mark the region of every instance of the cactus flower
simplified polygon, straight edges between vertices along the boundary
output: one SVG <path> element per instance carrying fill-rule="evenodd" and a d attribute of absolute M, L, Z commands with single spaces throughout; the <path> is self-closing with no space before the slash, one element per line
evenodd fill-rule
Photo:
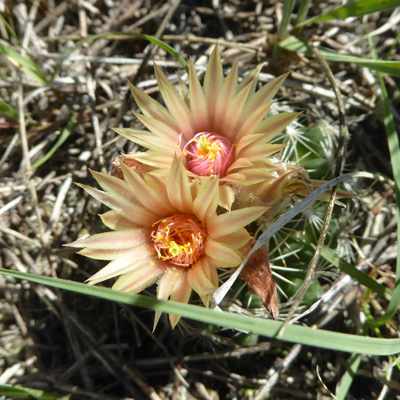
<path fill-rule="evenodd" d="M 125 292 L 138 293 L 158 281 L 157 298 L 165 300 L 169 299 L 187 304 L 193 289 L 197 293 L 207 307 L 210 295 L 218 286 L 218 277 L 217 268 L 237 267 L 244 258 L 240 250 L 252 238 L 244 227 L 259 218 L 266 210 L 264 206 L 248 207 L 218 215 L 216 211 L 219 198 L 219 176 L 211 176 L 201 179 L 190 179 L 179 157 L 173 157 L 168 181 L 152 174 L 130 168 L 122 162 L 119 167 L 124 179 L 92 171 L 94 177 L 103 191 L 80 184 L 88 193 L 111 209 L 101 216 L 103 223 L 112 230 L 72 242 L 70 246 L 83 249 L 78 252 L 86 257 L 110 261 L 106 266 L 88 279 L 89 284 L 95 284 L 111 278 L 118 277 L 112 288 Z M 176 315 L 169 316 L 173 328 L 181 318 Z M 157 310 L 153 327 L 156 327 L 160 314 Z"/>
<path fill-rule="evenodd" d="M 191 177 L 219 175 L 220 181 L 220 205 L 229 210 L 234 199 L 233 187 L 256 184 L 268 178 L 262 161 L 267 157 L 282 149 L 283 145 L 268 143 L 273 139 L 292 121 L 297 117 L 298 113 L 283 112 L 277 115 L 266 117 L 273 98 L 286 78 L 287 74 L 280 76 L 256 91 L 259 68 L 251 72 L 238 85 L 238 62 L 234 65 L 225 79 L 217 45 L 210 58 L 205 76 L 203 85 L 201 85 L 191 59 L 189 65 L 189 87 L 180 93 L 174 88 L 160 69 L 155 65 L 155 75 L 164 101 L 165 107 L 131 84 L 132 94 L 143 114 L 134 114 L 149 131 L 121 128 L 115 128 L 116 132 L 128 139 L 148 149 L 148 151 L 134 153 L 129 156 L 147 165 L 158 169 L 167 173 L 175 155 L 182 156 L 184 165 Z"/>

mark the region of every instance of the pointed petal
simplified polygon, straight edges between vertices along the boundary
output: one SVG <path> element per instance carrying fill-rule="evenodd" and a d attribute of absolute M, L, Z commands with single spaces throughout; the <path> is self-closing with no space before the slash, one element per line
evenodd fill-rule
<path fill-rule="evenodd" d="M 266 141 L 270 141 L 286 128 L 287 124 L 288 125 L 302 113 L 296 113 L 284 112 L 279 114 L 269 117 L 263 120 L 256 129 L 256 133 L 267 133 L 268 136 Z"/>
<path fill-rule="evenodd" d="M 132 201 L 126 200 L 118 194 L 118 199 L 114 196 L 91 187 L 80 184 L 77 185 L 81 187 L 91 195 L 105 205 L 123 215 L 128 219 L 139 225 L 144 226 L 150 226 L 159 219 L 159 216 L 153 213 L 141 206 L 136 205 Z"/>
<path fill-rule="evenodd" d="M 210 57 L 207 68 L 203 84 L 206 101 L 208 105 L 209 112 L 215 113 L 214 112 L 217 102 L 217 98 L 216 94 L 220 92 L 223 82 L 223 71 L 217 43 Z M 208 121 L 212 124 L 212 120 Z"/>
<path fill-rule="evenodd" d="M 246 120 L 246 116 L 252 113 L 260 104 L 264 104 L 270 102 L 273 98 L 289 74 L 290 73 L 286 73 L 274 79 L 267 84 L 262 87 L 262 88 L 249 98 L 244 108 L 243 113 L 239 122 L 242 123 Z"/>
<path fill-rule="evenodd" d="M 176 283 L 170 296 L 170 300 L 179 302 L 184 303 L 188 303 L 192 290 L 192 289 L 188 282 L 187 277 L 187 273 L 184 273 Z M 169 317 L 172 328 L 174 328 L 178 322 L 180 320 L 181 316 L 173 314 L 169 314 Z"/>
<path fill-rule="evenodd" d="M 158 137 L 167 141 L 170 141 L 171 145 L 177 145 L 179 140 L 180 130 L 176 128 L 171 127 L 163 122 L 154 118 L 149 117 L 140 114 L 134 113 L 135 116 L 139 119 L 142 124 L 154 134 Z M 129 132 L 129 128 L 124 130 Z M 137 132 L 135 130 L 131 130 L 136 132 L 133 133 Z"/>
<path fill-rule="evenodd" d="M 209 121 L 208 114 L 207 105 L 204 93 L 196 73 L 192 59 L 190 59 L 189 66 L 189 88 L 190 108 L 196 132 L 200 132 L 206 130 L 209 125 Z"/>
<path fill-rule="evenodd" d="M 168 109 L 175 120 L 178 127 L 181 132 L 182 132 L 184 139 L 189 140 L 193 137 L 195 133 L 191 119 L 190 111 L 187 105 L 170 83 L 166 77 L 160 69 L 155 65 L 155 75 L 158 82 L 161 93 L 165 103 Z"/>
<path fill-rule="evenodd" d="M 236 94 L 237 83 L 238 69 L 238 62 L 236 62 L 227 76 L 221 88 L 220 92 L 215 92 L 214 96 L 217 96 L 217 100 L 215 106 L 210 105 L 210 113 L 214 114 L 213 121 L 213 129 L 216 130 L 222 125 L 219 124 L 223 123 L 225 113 L 229 108 Z M 211 110 L 211 106 L 213 109 Z"/>
<path fill-rule="evenodd" d="M 227 175 L 224 178 L 220 179 L 220 182 L 225 182 L 237 184 L 245 179 L 245 175 L 242 173 L 231 173 Z"/>
<path fill-rule="evenodd" d="M 219 185 L 219 205 L 229 211 L 231 211 L 231 208 L 233 203 L 235 199 L 235 190 L 229 185 Z"/>
<path fill-rule="evenodd" d="M 136 197 L 141 204 L 148 209 L 158 215 L 163 216 L 173 213 L 175 210 L 166 198 L 162 198 L 159 193 L 150 186 L 146 184 L 144 180 L 140 178 L 138 174 L 133 171 L 123 164 L 121 166 L 126 182 L 133 188 L 135 188 Z"/>
<path fill-rule="evenodd" d="M 165 263 L 159 260 L 153 261 L 136 269 L 131 272 L 128 272 L 122 275 L 115 283 L 112 288 L 116 290 L 127 292 L 136 293 L 140 292 L 157 281 L 160 276 L 165 272 Z"/>
<path fill-rule="evenodd" d="M 225 213 L 220 215 L 208 222 L 207 227 L 208 232 L 211 238 L 216 239 L 220 237 L 228 235 L 233 233 L 244 227 L 259 218 L 267 209 L 267 208 L 259 206 L 254 206 L 240 209 Z"/>
<path fill-rule="evenodd" d="M 109 228 L 113 230 L 121 230 L 126 229 L 137 228 L 140 226 L 125 218 L 117 212 L 113 210 L 111 210 L 107 212 L 99 215 L 104 225 Z"/>
<path fill-rule="evenodd" d="M 221 268 L 225 268 L 234 267 L 238 265 L 242 260 L 241 255 L 236 251 L 227 245 L 218 242 L 214 240 L 209 236 L 206 243 L 205 250 L 207 255 L 213 262 L 216 267 Z"/>
<path fill-rule="evenodd" d="M 187 275 L 188 282 L 192 288 L 194 290 L 201 296 L 206 296 L 213 292 L 217 288 L 206 275 L 204 272 L 202 264 L 206 262 L 208 264 L 203 267 L 209 269 L 208 261 L 202 262 L 204 261 L 200 261 L 193 265 L 188 272 Z M 209 304 L 204 304 L 207 306 Z"/>
<path fill-rule="evenodd" d="M 252 237 L 245 228 L 242 228 L 237 231 L 231 234 L 218 238 L 218 242 L 229 245 L 234 248 L 236 249 L 240 249 L 248 243 L 252 238 Z"/>
<path fill-rule="evenodd" d="M 211 281 L 215 288 L 217 288 L 219 284 L 219 278 L 218 273 L 216 268 L 210 265 L 208 258 L 203 258 L 201 261 L 201 266 L 205 275 L 207 279 Z"/>
<path fill-rule="evenodd" d="M 172 206 L 176 208 L 180 211 L 184 213 L 188 213 L 192 211 L 193 205 L 192 197 L 191 193 L 189 180 L 185 169 L 180 158 L 175 157 L 171 166 L 170 176 L 167 187 L 167 191 L 169 200 Z"/>
<path fill-rule="evenodd" d="M 77 248 L 83 248 L 85 247 L 95 249 L 116 250 L 114 251 L 124 250 L 141 245 L 141 244 L 145 243 L 150 236 L 151 229 L 142 228 L 140 229 L 129 229 L 100 233 L 96 234 L 84 239 L 80 239 L 68 245 Z"/>
<path fill-rule="evenodd" d="M 257 133 L 255 134 L 251 134 L 243 136 L 238 142 L 236 149 L 236 153 L 239 158 L 241 154 L 242 150 L 251 144 L 255 143 L 256 142 L 266 143 L 269 141 L 269 137 L 268 133 Z"/>
<path fill-rule="evenodd" d="M 251 167 L 253 164 L 246 158 L 238 158 L 229 166 L 228 171 L 231 172 L 236 169 L 244 168 L 247 167 Z"/>
<path fill-rule="evenodd" d="M 134 98 L 137 104 L 144 115 L 148 116 L 161 121 L 166 124 L 173 128 L 177 128 L 176 124 L 173 118 L 169 113 L 168 110 L 155 100 L 137 88 L 129 82 L 130 88 L 132 92 Z"/>
<path fill-rule="evenodd" d="M 175 154 L 175 144 L 168 139 L 159 137 L 149 132 L 145 131 L 135 130 L 127 128 L 113 128 L 114 131 L 122 136 L 135 143 L 136 143 L 145 148 L 161 152 L 165 152 L 171 154 Z"/>
<path fill-rule="evenodd" d="M 174 157 L 170 154 L 161 153 L 156 151 L 149 150 L 145 152 L 136 152 L 133 158 L 146 165 L 154 167 L 158 169 L 167 169 L 166 175 L 168 176 L 168 172 L 171 166 L 172 161 Z M 181 153 L 177 153 L 177 155 L 181 155 Z M 154 170 L 153 173 L 157 173 Z"/>
<path fill-rule="evenodd" d="M 256 86 L 258 79 L 259 74 L 263 66 L 264 65 L 261 65 L 249 72 L 240 83 L 237 88 L 237 92 L 238 92 L 244 88 L 249 82 L 253 82 L 253 84 L 250 93 L 251 95 L 255 92 Z"/>
<path fill-rule="evenodd" d="M 237 132 L 236 130 L 237 124 L 250 91 L 252 83 L 251 82 L 246 86 L 238 93 L 236 95 L 223 115 L 223 119 L 222 119 L 217 123 L 223 130 L 224 136 L 228 138 L 232 142 L 230 143 L 235 143 L 236 136 Z"/>
<path fill-rule="evenodd" d="M 198 186 L 197 194 L 193 202 L 193 212 L 200 221 L 204 221 L 206 222 L 216 214 L 216 209 L 218 204 L 219 196 L 219 192 L 218 188 L 219 184 L 219 180 L 217 176 L 212 176 L 205 178 L 198 178 L 196 182 Z"/>
<path fill-rule="evenodd" d="M 248 158 L 252 162 L 253 162 L 261 158 L 267 157 L 281 150 L 287 146 L 283 144 L 267 144 L 251 145 L 249 146 L 241 152 L 241 156 Z M 245 169 L 240 172 L 244 173 Z"/>
<path fill-rule="evenodd" d="M 238 138 L 254 133 L 256 129 L 259 125 L 267 113 L 273 103 L 267 103 L 259 107 L 251 113 L 249 113 L 244 110 L 241 115 L 246 115 L 242 122 L 240 121 L 238 122 L 237 131 L 238 132 L 236 138 Z"/>
<path fill-rule="evenodd" d="M 132 272 L 144 267 L 148 268 L 154 257 L 154 252 L 150 250 L 148 246 L 141 246 L 132 249 L 116 259 L 112 261 L 99 271 L 87 280 L 89 284 L 93 285 L 108 279 L 124 274 Z"/>
<path fill-rule="evenodd" d="M 157 298 L 163 300 L 168 300 L 176 284 L 179 280 L 184 272 L 183 268 L 167 268 L 164 274 L 160 278 L 158 283 L 157 294 Z M 161 311 L 156 310 L 155 315 L 153 327 L 153 332 L 155 330 L 161 315 Z"/>
<path fill-rule="evenodd" d="M 108 195 L 113 197 L 117 200 L 125 201 L 134 205 L 140 205 L 135 195 L 135 191 L 131 189 L 127 183 L 123 180 L 113 176 L 96 171 L 90 170 L 92 175 L 100 186 L 106 193 Z"/>

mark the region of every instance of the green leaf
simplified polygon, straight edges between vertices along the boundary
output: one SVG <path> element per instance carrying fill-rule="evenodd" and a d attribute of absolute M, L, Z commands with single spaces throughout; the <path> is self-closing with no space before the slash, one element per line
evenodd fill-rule
<path fill-rule="evenodd" d="M 13 107 L 6 103 L 1 100 L 0 101 L 0 112 L 4 114 L 8 119 L 18 122 L 18 116 L 16 111 Z"/>
<path fill-rule="evenodd" d="M 361 361 L 361 355 L 357 354 L 353 354 L 350 360 L 350 363 L 345 373 L 339 382 L 337 386 L 335 395 L 338 400 L 343 400 L 347 398 L 347 394 L 350 388 L 356 374 L 359 368 Z"/>
<path fill-rule="evenodd" d="M 333 250 L 326 246 L 322 248 L 321 254 L 324 258 L 342 271 L 347 274 L 353 278 L 362 285 L 366 287 L 388 300 L 390 300 L 392 296 L 392 292 L 390 289 L 379 283 L 337 255 Z"/>
<path fill-rule="evenodd" d="M 379 12 L 395 8 L 400 6 L 400 0 L 357 0 L 355 1 L 351 1 L 341 6 L 335 8 L 329 11 L 305 21 L 297 26 L 301 27 L 308 24 L 320 22 L 329 20 L 334 19 L 345 19 L 351 17 L 357 17 L 376 12 Z"/>
<path fill-rule="evenodd" d="M 383 100 L 383 106 L 384 116 L 383 121 L 385 126 L 394 180 L 395 184 L 395 188 L 397 211 L 397 256 L 396 269 L 395 288 L 387 309 L 385 313 L 376 323 L 377 326 L 383 325 L 397 313 L 400 302 L 400 144 L 398 132 L 397 132 L 389 98 L 382 74 L 378 74 Z"/>
<path fill-rule="evenodd" d="M 19 65 L 24 71 L 27 75 L 31 77 L 39 83 L 43 85 L 47 84 L 48 82 L 45 76 L 41 70 L 35 62 L 22 56 L 17 52 L 8 46 L 4 45 L 5 44 L 0 44 L 0 52 L 11 59 Z"/>
<path fill-rule="evenodd" d="M 164 301 L 144 295 L 125 293 L 102 287 L 89 286 L 82 283 L 8 270 L 0 269 L 0 273 L 12 277 L 67 290 L 84 295 L 89 295 L 108 300 L 179 315 L 198 321 L 239 330 L 244 330 L 271 338 L 276 336 L 282 324 L 281 322 L 231 313 L 208 309 L 200 306 L 179 303 L 171 301 Z M 289 325 L 280 340 L 333 350 L 379 355 L 388 355 L 400 352 L 400 339 L 383 339 L 340 333 L 294 325 Z"/>
<path fill-rule="evenodd" d="M 33 398 L 43 400 L 67 400 L 71 397 L 69 395 L 62 396 L 58 395 L 44 392 L 43 390 L 27 388 L 26 387 L 16 386 L 4 384 L 0 384 L 0 395 L 15 399 L 17 398 L 20 399 L 31 399 Z"/>
<path fill-rule="evenodd" d="M 324 58 L 329 61 L 353 63 L 359 66 L 364 67 L 394 76 L 400 77 L 400 61 L 388 61 L 368 59 L 353 56 L 338 54 L 326 50 L 320 49 L 319 50 Z M 279 43 L 280 47 L 287 50 L 305 55 L 309 57 L 314 57 L 312 50 L 308 47 L 306 43 L 293 36 L 291 36 Z"/>
<path fill-rule="evenodd" d="M 68 122 L 66 126 L 63 130 L 59 138 L 55 144 L 44 157 L 43 157 L 32 166 L 31 169 L 32 170 L 37 168 L 46 162 L 67 139 L 70 135 L 74 128 L 77 123 L 77 119 L 71 118 Z"/>

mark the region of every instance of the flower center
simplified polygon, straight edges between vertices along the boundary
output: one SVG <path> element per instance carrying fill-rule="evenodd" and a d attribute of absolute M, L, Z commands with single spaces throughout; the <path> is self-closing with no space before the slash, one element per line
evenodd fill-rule
<path fill-rule="evenodd" d="M 200 132 L 184 146 L 183 152 L 188 161 L 188 167 L 194 174 L 202 176 L 219 175 L 220 177 L 224 177 L 229 167 L 233 161 L 233 147 L 230 141 L 226 138 L 218 134 L 205 132 Z"/>
<path fill-rule="evenodd" d="M 182 214 L 176 214 L 159 221 L 154 224 L 156 227 L 151 234 L 154 246 L 158 256 L 161 259 L 175 265 L 185 267 L 189 266 L 200 260 L 205 253 L 205 242 L 207 234 L 203 225 L 194 215 Z"/>

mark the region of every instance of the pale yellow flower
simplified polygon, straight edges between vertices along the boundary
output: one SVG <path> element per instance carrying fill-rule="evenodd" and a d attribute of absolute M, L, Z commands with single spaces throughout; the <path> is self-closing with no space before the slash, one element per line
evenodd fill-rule
<path fill-rule="evenodd" d="M 172 162 L 168 181 L 149 173 L 140 173 L 121 163 L 122 179 L 97 172 L 91 172 L 103 191 L 83 185 L 85 191 L 112 209 L 101 216 L 104 224 L 113 231 L 99 234 L 73 242 L 70 246 L 83 249 L 78 252 L 85 256 L 111 262 L 89 279 L 89 284 L 96 284 L 105 280 L 119 276 L 112 288 L 127 292 L 138 293 L 158 281 L 157 298 L 187 303 L 193 289 L 200 297 L 207 307 L 211 293 L 218 287 L 218 277 L 217 268 L 237 267 L 244 258 L 240 250 L 252 238 L 244 227 L 257 219 L 265 212 L 266 208 L 260 206 L 246 208 L 218 215 L 216 211 L 219 199 L 219 177 L 213 176 L 204 178 L 190 179 L 180 159 L 175 157 Z M 170 321 L 173 328 L 181 317 L 170 314 Z M 160 316 L 160 312 L 156 312 L 155 327 Z"/>
<path fill-rule="evenodd" d="M 174 88 L 160 69 L 155 65 L 155 75 L 166 107 L 132 85 L 131 89 L 136 102 L 143 114 L 135 114 L 149 131 L 115 128 L 115 132 L 148 149 L 148 151 L 131 154 L 130 157 L 158 170 L 166 176 L 175 155 L 181 156 L 185 167 L 192 177 L 218 175 L 220 179 L 220 204 L 229 210 L 234 200 L 233 187 L 256 184 L 265 180 L 267 175 L 262 162 L 265 158 L 282 149 L 283 145 L 269 143 L 299 114 L 286 112 L 265 118 L 271 106 L 272 99 L 286 78 L 287 74 L 275 79 L 255 92 L 259 69 L 253 71 L 238 85 L 238 63 L 234 65 L 225 79 L 217 46 L 210 57 L 203 85 L 199 81 L 192 60 L 189 64 L 189 88 L 181 94 Z"/>

